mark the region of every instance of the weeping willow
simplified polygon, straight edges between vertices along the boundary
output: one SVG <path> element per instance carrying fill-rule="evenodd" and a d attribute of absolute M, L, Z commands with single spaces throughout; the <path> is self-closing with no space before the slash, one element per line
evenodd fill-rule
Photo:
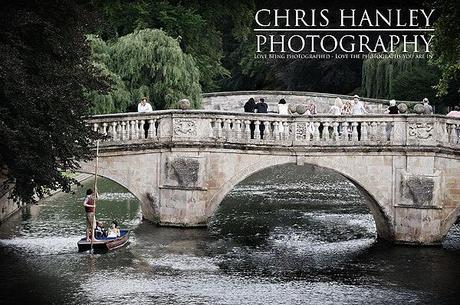
<path fill-rule="evenodd" d="M 192 57 L 181 50 L 178 41 L 166 35 L 163 31 L 154 29 L 143 29 L 119 38 L 115 41 L 107 43 L 95 36 L 87 36 L 92 49 L 94 64 L 112 81 L 112 90 L 109 94 L 103 95 L 96 92 L 89 92 L 88 95 L 95 103 L 94 113 L 101 113 L 124 112 L 130 104 L 135 104 L 144 96 L 148 97 L 153 108 L 158 110 L 163 109 L 175 108 L 180 99 L 187 98 L 191 101 L 192 107 L 196 108 L 200 106 L 201 99 L 200 74 L 195 61 Z"/>
<path fill-rule="evenodd" d="M 372 58 L 364 60 L 362 67 L 362 88 L 364 96 L 378 98 L 396 98 L 395 85 L 395 81 L 397 81 L 399 76 L 403 74 L 407 75 L 412 71 L 418 70 L 420 68 L 428 68 L 427 60 L 423 58 L 390 58 Z M 411 50 L 407 53 L 402 53 L 402 45 L 396 49 L 395 54 L 416 54 Z"/>

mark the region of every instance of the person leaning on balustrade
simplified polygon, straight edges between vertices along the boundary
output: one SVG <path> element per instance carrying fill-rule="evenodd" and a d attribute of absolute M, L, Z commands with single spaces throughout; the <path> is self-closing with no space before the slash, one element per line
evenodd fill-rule
<path fill-rule="evenodd" d="M 449 112 L 446 116 L 453 117 L 460 117 L 460 106 L 454 106 L 453 110 Z"/>
<path fill-rule="evenodd" d="M 330 109 L 328 113 L 330 114 L 339 116 L 342 115 L 342 110 L 343 112 L 344 105 L 342 101 L 338 96 L 335 100 L 334 105 L 330 107 Z M 338 132 L 340 136 L 341 132 L 342 125 L 340 122 L 338 126 Z M 332 133 L 333 128 L 331 125 L 329 128 L 330 133 L 331 131 Z"/>
<path fill-rule="evenodd" d="M 268 113 L 268 104 L 266 103 L 264 98 L 260 98 L 259 102 L 257 103 L 255 108 L 257 113 Z M 265 126 L 262 121 L 259 126 L 260 134 L 261 139 L 263 139 L 264 135 Z"/>
<path fill-rule="evenodd" d="M 342 115 L 350 115 L 352 112 L 352 101 L 348 100 L 346 100 L 343 106 L 342 111 Z"/>
<path fill-rule="evenodd" d="M 433 109 L 431 105 L 430 106 L 428 98 L 424 98 L 422 101 L 425 109 L 424 114 L 433 114 Z"/>
<path fill-rule="evenodd" d="M 447 115 L 449 117 L 455 117 L 460 118 L 460 107 L 458 106 L 454 106 L 454 110 L 449 112 Z M 457 125 L 456 130 L 457 138 L 457 142 L 460 141 L 460 125 Z"/>
<path fill-rule="evenodd" d="M 399 114 L 399 110 L 397 106 L 396 105 L 396 101 L 393 99 L 389 101 L 390 105 L 387 109 L 386 113 L 389 114 Z"/>
<path fill-rule="evenodd" d="M 142 98 L 139 104 L 138 105 L 138 112 L 144 113 L 147 112 L 152 112 L 153 110 L 151 104 L 147 102 L 147 97 L 142 97 Z M 149 137 L 148 136 L 148 131 L 150 127 L 150 125 L 146 119 L 143 129 L 144 127 L 145 138 Z"/>
<path fill-rule="evenodd" d="M 306 115 L 315 115 L 317 114 L 316 105 L 312 102 L 314 101 L 308 100 L 307 104 L 307 108 Z"/>
<path fill-rule="evenodd" d="M 399 114 L 399 110 L 397 106 L 396 105 L 396 100 L 392 99 L 389 103 L 391 105 L 387 108 L 386 113 L 389 114 Z M 392 131 L 393 129 L 393 125 L 391 124 L 387 124 L 386 126 L 386 130 L 387 140 L 390 140 Z"/>
<path fill-rule="evenodd" d="M 354 95 L 353 99 L 352 110 L 352 115 L 363 115 L 368 113 L 364 106 L 364 104 L 360 99 L 358 95 Z M 357 129 L 358 137 L 358 141 L 362 140 L 361 139 L 361 122 L 358 122 Z"/>
<path fill-rule="evenodd" d="M 142 97 L 142 98 L 138 105 L 138 112 L 152 112 L 153 110 L 151 104 L 147 101 L 147 97 Z"/>
<path fill-rule="evenodd" d="M 353 115 L 363 115 L 368 113 L 364 106 L 364 103 L 361 101 L 359 96 L 358 95 L 354 95 L 353 97 L 352 112 Z"/>
<path fill-rule="evenodd" d="M 328 113 L 334 115 L 342 115 L 342 112 L 344 105 L 342 101 L 338 96 L 335 100 L 334 105 L 330 107 L 330 109 Z"/>
<path fill-rule="evenodd" d="M 278 114 L 283 115 L 289 115 L 290 113 L 289 109 L 288 104 L 287 104 L 285 99 L 281 99 L 278 104 Z"/>
<path fill-rule="evenodd" d="M 289 105 L 287 104 L 285 99 L 280 99 L 279 103 L 278 104 L 278 114 L 283 115 L 290 115 L 291 113 L 289 109 Z M 284 130 L 283 122 L 279 122 L 278 128 L 278 132 L 281 134 L 283 134 Z"/>
<path fill-rule="evenodd" d="M 256 104 L 254 98 L 251 97 L 244 105 L 244 112 L 254 113 L 255 112 Z"/>
<path fill-rule="evenodd" d="M 254 113 L 256 108 L 256 104 L 254 98 L 251 97 L 244 105 L 244 112 L 249 113 Z M 250 135 L 251 139 L 254 139 L 255 124 L 251 119 L 250 124 Z"/>

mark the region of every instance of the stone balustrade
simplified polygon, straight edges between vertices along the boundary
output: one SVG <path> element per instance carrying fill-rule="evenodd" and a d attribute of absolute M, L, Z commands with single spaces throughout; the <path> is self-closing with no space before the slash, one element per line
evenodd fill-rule
<path fill-rule="evenodd" d="M 390 115 L 339 116 L 325 115 L 306 116 L 296 115 L 288 116 L 273 114 L 253 114 L 234 112 L 211 111 L 195 110 L 189 111 L 167 110 L 148 113 L 132 113 L 101 115 L 94 116 L 88 120 L 94 130 L 107 136 L 105 145 L 143 143 L 186 142 L 200 142 L 227 143 L 276 146 L 440 146 L 450 148 L 459 148 L 459 141 L 460 119 L 442 116 Z"/>

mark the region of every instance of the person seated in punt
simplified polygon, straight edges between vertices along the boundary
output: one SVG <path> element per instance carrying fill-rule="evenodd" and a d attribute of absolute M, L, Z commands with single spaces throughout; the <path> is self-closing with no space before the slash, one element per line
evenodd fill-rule
<path fill-rule="evenodd" d="M 95 234 L 96 239 L 101 239 L 107 236 L 107 231 L 104 227 L 102 222 L 96 221 Z"/>
<path fill-rule="evenodd" d="M 108 232 L 107 237 L 108 238 L 115 238 L 120 236 L 120 230 L 116 221 L 113 221 L 111 227 Z"/>

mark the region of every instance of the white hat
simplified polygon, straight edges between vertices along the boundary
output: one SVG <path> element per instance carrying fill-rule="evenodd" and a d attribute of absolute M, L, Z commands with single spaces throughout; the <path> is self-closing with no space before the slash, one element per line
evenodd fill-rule
<path fill-rule="evenodd" d="M 355 98 L 359 99 L 360 97 L 358 95 L 354 95 L 353 98 Z"/>

